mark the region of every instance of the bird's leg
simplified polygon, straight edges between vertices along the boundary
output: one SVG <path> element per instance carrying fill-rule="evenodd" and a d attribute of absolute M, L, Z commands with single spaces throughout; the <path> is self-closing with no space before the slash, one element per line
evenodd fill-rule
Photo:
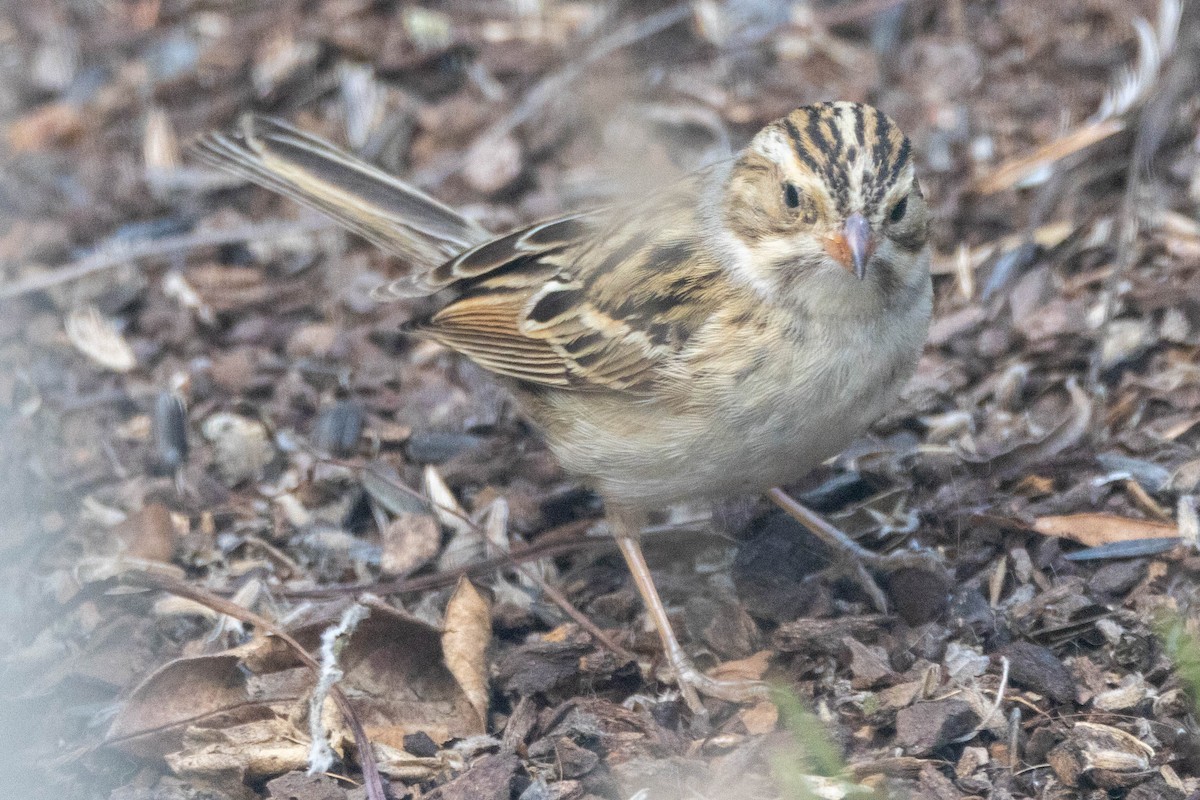
<path fill-rule="evenodd" d="M 838 554 L 842 556 L 852 565 L 855 580 L 862 586 L 880 612 L 887 612 L 886 596 L 867 570 L 868 566 L 885 571 L 906 568 L 938 569 L 940 565 L 936 558 L 929 553 L 913 551 L 904 551 L 888 554 L 879 554 L 862 546 L 817 514 L 792 498 L 779 487 L 769 490 L 768 495 L 772 501 Z"/>
<path fill-rule="evenodd" d="M 699 671 L 693 664 L 676 637 L 642 551 L 638 537 L 645 520 L 644 516 L 626 512 L 610 512 L 609 517 L 615 538 L 662 643 L 665 655 L 674 673 L 684 700 L 694 713 L 705 716 L 706 712 L 698 695 L 703 695 L 734 702 L 745 702 L 769 696 L 765 682 L 744 680 L 736 681 L 714 679 Z"/>

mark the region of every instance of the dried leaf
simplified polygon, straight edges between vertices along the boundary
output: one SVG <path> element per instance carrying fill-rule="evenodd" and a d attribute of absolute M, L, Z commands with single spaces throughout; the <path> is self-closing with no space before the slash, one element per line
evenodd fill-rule
<path fill-rule="evenodd" d="M 709 676 L 721 680 L 748 680 L 752 681 L 761 680 L 766 673 L 773 653 L 768 650 L 762 650 L 744 659 L 724 662 L 708 672 Z"/>
<path fill-rule="evenodd" d="M 232 653 L 178 659 L 168 663 L 147 677 L 122 704 L 106 736 L 106 742 L 138 757 L 161 757 L 180 748 L 185 730 L 198 726 L 218 727 L 244 722 L 269 712 L 252 699 L 247 677 L 240 668 L 241 658 Z"/>
<path fill-rule="evenodd" d="M 1180 536 L 1176 526 L 1157 522 L 1128 518 L 1102 513 L 1082 513 L 1040 517 L 1033 522 L 1033 529 L 1043 535 L 1069 539 L 1091 547 L 1116 542 L 1160 538 L 1174 538 Z"/>
<path fill-rule="evenodd" d="M 205 775 L 233 773 L 243 780 L 264 778 L 303 768 L 308 754 L 308 747 L 304 734 L 285 717 L 273 717 L 219 729 L 199 727 L 190 727 L 184 735 L 181 749 L 166 756 L 166 764 L 178 775 Z"/>
<path fill-rule="evenodd" d="M 437 522 L 431 515 L 416 513 L 402 513 L 382 530 L 381 568 L 384 574 L 391 576 L 404 576 L 410 574 L 431 561 L 436 555 L 440 546 L 441 532 Z"/>
<path fill-rule="evenodd" d="M 445 663 L 479 716 L 481 727 L 486 725 L 488 706 L 488 667 L 486 654 L 491 637 L 491 614 L 489 604 L 469 580 L 461 578 L 447 606 L 442 641 Z"/>
<path fill-rule="evenodd" d="M 774 703 L 765 700 L 743 710 L 738 714 L 749 735 L 763 735 L 773 732 L 777 725 L 779 717 L 778 707 Z"/>
<path fill-rule="evenodd" d="M 169 115 L 162 108 L 154 107 L 147 112 L 143 134 L 143 162 L 148 173 L 176 170 L 180 164 L 180 157 L 178 139 Z"/>
<path fill-rule="evenodd" d="M 65 330 L 70 341 L 80 352 L 104 368 L 117 372 L 128 372 L 136 366 L 136 358 L 132 348 L 110 322 L 104 318 L 96 308 L 91 305 L 71 311 L 65 320 Z"/>
<path fill-rule="evenodd" d="M 999 166 L 973 181 L 971 188 L 977 193 L 988 195 L 1019 186 L 1026 186 L 1042 182 L 1051 174 L 1056 163 L 1125 129 L 1125 121 L 1118 119 L 1110 119 L 1087 124 Z"/>
<path fill-rule="evenodd" d="M 62 102 L 46 104 L 36 108 L 10 123 L 7 134 L 9 144 L 13 151 L 17 153 L 39 150 L 70 143 L 83 132 L 83 116 L 74 104 Z"/>
<path fill-rule="evenodd" d="M 436 468 L 430 465 L 425 467 L 424 476 L 425 488 L 435 515 L 441 524 L 450 531 L 450 538 L 437 562 L 440 570 L 451 570 L 477 560 L 483 556 L 485 543 L 480 535 Z"/>
<path fill-rule="evenodd" d="M 1155 751 L 1148 745 L 1129 733 L 1113 727 L 1095 723 L 1077 722 L 1066 740 L 1051 750 L 1046 759 L 1058 777 L 1067 786 L 1079 786 L 1082 776 L 1090 774 L 1093 783 L 1104 787 L 1110 780 L 1118 782 L 1105 788 L 1121 788 L 1121 775 L 1139 776 L 1148 770 Z"/>
<path fill-rule="evenodd" d="M 163 562 L 170 561 L 175 549 L 175 532 L 168 509 L 161 504 L 151 503 L 112 529 L 112 536 L 125 546 L 124 555 L 134 558 Z"/>
<path fill-rule="evenodd" d="M 1071 404 L 1064 419 L 1044 435 L 1035 440 L 1016 443 L 995 454 L 977 456 L 964 454 L 963 459 L 968 463 L 987 466 L 990 472 L 1002 478 L 1013 477 L 1029 467 L 1043 462 L 1079 443 L 1088 431 L 1092 416 L 1092 401 L 1073 378 L 1067 381 L 1066 387 L 1071 399 Z"/>
<path fill-rule="evenodd" d="M 442 632 L 399 611 L 373 603 L 371 616 L 360 624 L 339 658 L 344 675 L 340 684 L 347 693 L 371 741 L 403 750 L 405 736 L 422 732 L 439 745 L 452 738 L 462 738 L 484 733 L 485 728 L 476 707 L 447 665 L 443 653 Z M 490 636 L 490 629 L 483 642 L 485 647 Z"/>

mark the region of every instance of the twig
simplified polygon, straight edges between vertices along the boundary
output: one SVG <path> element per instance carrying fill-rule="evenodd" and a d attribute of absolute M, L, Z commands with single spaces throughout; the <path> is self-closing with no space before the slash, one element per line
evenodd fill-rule
<path fill-rule="evenodd" d="M 615 548 L 615 542 L 609 537 L 594 537 L 541 545 L 530 545 L 508 553 L 433 574 L 415 578 L 399 578 L 388 582 L 330 586 L 308 589 L 283 589 L 278 592 L 283 596 L 292 599 L 322 599 L 367 591 L 381 595 L 406 594 L 442 588 L 454 585 L 460 578 L 477 576 L 519 563 L 571 554 L 594 548 L 606 549 Z M 569 527 L 577 529 L 580 534 L 597 521 L 588 519 L 573 523 Z"/>
<path fill-rule="evenodd" d="M 161 591 L 191 600 L 221 613 L 253 625 L 276 636 L 293 650 L 299 659 L 320 678 L 321 666 L 302 645 L 272 621 L 230 601 L 204 590 L 191 586 L 172 576 L 145 572 L 127 572 L 118 577 L 121 583 Z M 372 800 L 387 800 L 373 750 L 360 721 L 344 693 L 335 684 L 329 691 L 355 740 L 368 797 Z"/>
<path fill-rule="evenodd" d="M 1125 129 L 1126 123 L 1122 118 L 1111 118 L 1105 120 L 1088 123 L 1025 154 L 1005 162 L 973 180 L 970 185 L 971 191 L 985 195 L 992 194 L 1021 185 L 1052 168 L 1054 164 L 1070 156 L 1118 133 Z"/>
<path fill-rule="evenodd" d="M 104 247 L 78 261 L 48 273 L 0 286 L 0 300 L 10 299 L 30 293 L 44 290 L 100 272 L 144 259 L 160 257 L 187 250 L 319 232 L 336 228 L 336 224 L 323 218 L 296 222 L 277 222 L 245 225 L 231 229 L 184 234 L 131 244 L 114 243 Z"/>
<path fill-rule="evenodd" d="M 633 654 L 613 641 L 593 622 L 567 599 L 563 594 L 553 587 L 534 571 L 528 569 L 508 551 L 502 551 L 498 559 L 500 565 L 512 568 L 536 584 L 543 593 L 565 613 L 605 647 L 620 658 L 631 661 L 635 658 Z M 487 543 L 487 536 L 477 523 L 456 509 L 441 505 L 436 506 L 441 510 L 458 518 L 468 525 L 473 532 Z M 376 475 L 380 479 L 386 481 L 395 487 L 415 498 L 428 502 L 427 498 L 421 493 L 397 481 L 391 480 L 381 475 Z M 372 591 L 377 593 L 381 590 L 375 587 Z"/>

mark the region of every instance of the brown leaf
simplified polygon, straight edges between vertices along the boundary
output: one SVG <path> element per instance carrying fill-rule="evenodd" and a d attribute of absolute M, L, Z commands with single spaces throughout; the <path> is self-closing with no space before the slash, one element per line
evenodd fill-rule
<path fill-rule="evenodd" d="M 382 531 L 381 570 L 388 576 L 405 576 L 428 563 L 437 555 L 440 546 L 441 532 L 437 520 L 428 514 L 412 513 L 402 513 Z"/>
<path fill-rule="evenodd" d="M 185 732 L 192 727 L 225 727 L 268 715 L 270 711 L 252 698 L 246 675 L 240 670 L 240 656 L 231 653 L 177 659 L 166 664 L 146 678 L 123 703 L 106 736 L 106 742 L 139 757 L 160 757 L 179 748 Z"/>
<path fill-rule="evenodd" d="M 203 727 L 189 727 L 184 735 L 181 750 L 166 755 L 167 765 L 178 775 L 200 775 L 231 772 L 244 779 L 272 776 L 303 768 L 307 761 L 309 749 L 307 736 L 295 727 L 290 720 L 282 717 L 274 717 L 219 729 Z"/>
<path fill-rule="evenodd" d="M 175 534 L 168 509 L 160 504 L 151 503 L 112 529 L 112 536 L 125 545 L 125 556 L 152 561 L 169 562 L 175 550 Z"/>
<path fill-rule="evenodd" d="M 468 579 L 461 578 L 447 606 L 442 637 L 445 664 L 455 678 L 478 715 L 482 727 L 486 725 L 488 706 L 488 669 L 486 653 L 491 637 L 491 614 L 489 604 Z"/>
<path fill-rule="evenodd" d="M 381 604 L 372 604 L 372 615 L 360 624 L 343 650 L 339 659 L 344 675 L 340 685 L 347 691 L 371 741 L 403 750 L 405 735 L 424 733 L 439 745 L 451 738 L 459 738 L 484 733 L 484 723 L 475 706 L 445 662 L 440 630 Z M 481 646 L 485 646 L 491 634 L 489 630 Z"/>
<path fill-rule="evenodd" d="M 1067 739 L 1050 751 L 1046 759 L 1060 780 L 1068 786 L 1079 786 L 1083 777 L 1087 775 L 1093 784 L 1106 788 L 1124 788 L 1141 779 L 1155 756 L 1153 748 L 1127 732 L 1106 725 L 1077 721 Z"/>
<path fill-rule="evenodd" d="M 136 356 L 132 348 L 112 323 L 103 317 L 95 307 L 87 306 L 71 311 L 67 316 L 64 323 L 67 336 L 71 342 L 79 351 L 104 368 L 121 373 L 130 371 L 137 365 Z"/>
<path fill-rule="evenodd" d="M 73 105 L 64 102 L 44 105 L 36 108 L 13 122 L 9 127 L 7 135 L 10 147 L 16 152 L 28 152 L 71 143 L 83 132 L 83 117 Z"/>
<path fill-rule="evenodd" d="M 761 680 L 767 671 L 773 653 L 768 650 L 762 650 L 744 659 L 724 662 L 708 671 L 708 676 L 721 680 Z"/>
<path fill-rule="evenodd" d="M 757 703 L 753 706 L 742 710 L 738 715 L 749 735 L 764 735 L 774 731 L 778 722 L 779 714 L 778 708 L 774 703 L 765 700 Z"/>
<path fill-rule="evenodd" d="M 1176 538 L 1179 534 L 1176 526 L 1162 523 L 1123 517 L 1102 513 L 1080 513 L 1076 514 L 1039 517 L 1033 524 L 1034 530 L 1043 535 L 1069 539 L 1090 547 L 1116 542 L 1155 538 Z"/>

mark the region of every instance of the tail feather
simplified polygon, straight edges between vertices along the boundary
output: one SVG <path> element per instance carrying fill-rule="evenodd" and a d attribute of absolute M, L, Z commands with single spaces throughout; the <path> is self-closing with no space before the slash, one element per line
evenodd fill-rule
<path fill-rule="evenodd" d="M 427 194 L 320 139 L 275 119 L 248 115 L 237 132 L 208 134 L 195 141 L 191 150 L 204 161 L 324 213 L 381 248 L 404 259 L 418 274 L 432 268 L 489 238 L 485 230 Z"/>

